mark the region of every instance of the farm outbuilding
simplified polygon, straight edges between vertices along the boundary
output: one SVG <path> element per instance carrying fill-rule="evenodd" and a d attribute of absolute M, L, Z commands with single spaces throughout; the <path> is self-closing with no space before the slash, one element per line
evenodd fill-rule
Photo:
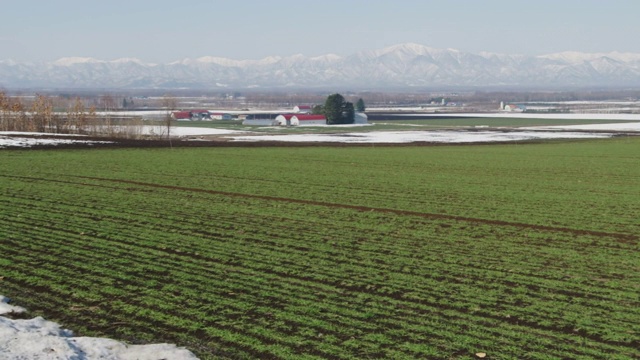
<path fill-rule="evenodd" d="M 524 112 L 526 109 L 526 107 L 522 105 L 514 104 L 508 104 L 504 106 L 504 110 L 506 111 L 513 112 Z"/>
<path fill-rule="evenodd" d="M 312 110 L 312 107 L 309 105 L 298 105 L 293 108 L 293 112 L 296 113 L 306 114 L 310 114 Z"/>
<path fill-rule="evenodd" d="M 270 126 L 278 125 L 276 119 L 279 114 L 271 113 L 263 113 L 259 114 L 255 113 L 253 114 L 247 114 L 245 118 L 242 123 L 244 125 Z"/>
<path fill-rule="evenodd" d="M 278 115 L 275 119 L 276 123 L 276 125 L 283 126 L 287 126 L 291 125 L 291 118 L 297 114 L 280 114 L 282 115 Z"/>
<path fill-rule="evenodd" d="M 177 112 L 172 112 L 171 116 L 173 120 L 182 121 L 190 121 L 191 119 L 191 113 L 188 111 L 175 111 Z"/>
<path fill-rule="evenodd" d="M 201 109 L 196 109 L 198 110 L 192 110 L 190 111 L 192 120 L 211 120 L 211 115 L 209 111 Z"/>
<path fill-rule="evenodd" d="M 368 124 L 368 119 L 367 115 L 363 112 L 356 112 L 354 118 L 354 124 Z"/>
<path fill-rule="evenodd" d="M 210 114 L 212 119 L 217 120 L 232 120 L 233 118 L 231 114 L 225 113 L 221 113 L 215 112 L 217 113 L 212 113 Z"/>
<path fill-rule="evenodd" d="M 326 125 L 326 119 L 324 115 L 300 114 L 290 117 L 290 125 L 295 126 L 311 126 Z"/>
<path fill-rule="evenodd" d="M 210 114 L 208 110 L 190 110 L 188 111 L 180 111 L 172 112 L 171 116 L 173 120 L 182 121 L 188 121 L 207 120 L 211 120 Z"/>

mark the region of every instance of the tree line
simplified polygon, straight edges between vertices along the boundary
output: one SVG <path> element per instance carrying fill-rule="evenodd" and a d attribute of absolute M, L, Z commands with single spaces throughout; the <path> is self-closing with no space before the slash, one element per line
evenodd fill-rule
<path fill-rule="evenodd" d="M 4 92 L 0 90 L 0 131 L 31 132 L 48 133 L 98 135 L 102 136 L 136 138 L 142 136 L 142 119 L 130 119 L 123 121 L 110 115 L 98 116 L 95 105 L 86 106 L 85 101 L 78 97 L 66 99 L 62 98 L 55 98 L 37 93 L 32 99 L 13 96 L 9 96 Z M 115 109 L 115 103 L 112 97 L 106 96 L 101 99 L 106 112 Z"/>

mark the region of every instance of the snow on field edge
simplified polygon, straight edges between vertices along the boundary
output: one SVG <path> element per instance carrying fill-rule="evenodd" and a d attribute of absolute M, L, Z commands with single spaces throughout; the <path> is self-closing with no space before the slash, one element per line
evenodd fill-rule
<path fill-rule="evenodd" d="M 0 358 L 5 359 L 73 360 L 156 360 L 161 359 L 184 360 L 198 360 L 196 356 L 189 351 L 171 344 L 127 345 L 113 339 L 85 337 L 74 337 L 72 331 L 61 328 L 58 324 L 39 317 L 28 320 L 15 320 L 0 316 Z M 7 314 L 12 312 L 17 313 L 24 312 L 25 308 L 9 305 L 9 299 L 0 294 L 0 315 Z"/>
<path fill-rule="evenodd" d="M 550 126 L 524 127 L 518 129 L 545 130 L 578 130 L 587 131 L 591 130 L 608 131 L 619 131 L 640 132 L 640 122 L 636 123 L 619 123 L 597 124 L 568 125 L 558 126 Z"/>
<path fill-rule="evenodd" d="M 329 142 L 352 143 L 403 143 L 420 142 L 453 143 L 497 142 L 551 139 L 590 138 L 609 138 L 613 134 L 601 134 L 570 132 L 548 132 L 522 131 L 508 132 L 486 131 L 481 132 L 451 131 L 412 131 L 382 132 L 329 134 L 305 134 L 271 135 L 233 136 L 229 138 L 235 141 L 271 141 L 294 142 Z"/>
<path fill-rule="evenodd" d="M 619 121 L 621 120 L 630 121 L 640 121 L 640 114 L 623 114 L 601 113 L 529 113 L 507 112 L 497 112 L 495 113 L 422 113 L 394 114 L 397 116 L 401 116 L 409 118 L 414 117 L 425 117 L 432 116 L 458 118 L 462 117 L 481 118 L 513 118 L 536 119 L 556 119 L 585 120 Z"/>
<path fill-rule="evenodd" d="M 234 141 L 245 141 L 322 142 L 363 143 L 400 143 L 423 142 L 453 143 L 496 142 L 553 139 L 589 138 L 601 138 L 613 136 L 606 133 L 588 133 L 579 131 L 611 131 L 640 132 L 640 122 L 632 123 L 617 123 L 574 125 L 525 127 L 512 131 L 467 131 L 463 130 L 409 131 L 386 131 L 356 132 L 336 134 L 319 134 L 315 133 L 295 134 L 252 134 L 248 131 L 213 128 L 185 127 L 171 127 L 171 135 L 175 137 L 218 135 L 228 138 Z M 25 147 L 77 143 L 100 143 L 100 141 L 49 138 L 52 134 L 12 132 L 0 132 L 0 148 L 7 147 Z M 164 136 L 167 129 L 160 126 L 143 126 L 138 133 L 142 134 Z M 557 130 L 570 130 L 560 132 Z"/>
<path fill-rule="evenodd" d="M 113 143 L 110 141 L 78 140 L 72 139 L 41 138 L 33 137 L 5 136 L 0 132 L 0 149 L 7 147 L 25 147 L 27 148 L 37 146 L 43 146 L 67 144 L 77 144 L 81 143 L 86 144 L 98 144 Z M 47 136 L 50 134 L 44 134 L 40 133 L 39 136 Z"/>

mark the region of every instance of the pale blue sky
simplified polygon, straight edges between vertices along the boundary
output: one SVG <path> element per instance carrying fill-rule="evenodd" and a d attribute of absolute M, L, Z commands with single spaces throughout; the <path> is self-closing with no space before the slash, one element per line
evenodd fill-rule
<path fill-rule="evenodd" d="M 109 60 L 125 57 L 135 57 L 147 62 L 169 62 L 187 57 L 216 56 L 238 59 L 259 59 L 270 55 L 285 56 L 301 53 L 308 56 L 327 54 L 349 55 L 362 50 L 373 50 L 401 43 L 411 42 L 437 48 L 451 48 L 472 52 L 486 51 L 502 53 L 536 55 L 563 51 L 606 52 L 615 51 L 640 53 L 640 0 L 341 0 L 262 0 L 258 1 L 186 0 L 181 1 L 113 0 L 106 1 L 88 0 L 0 0 L 0 59 L 13 59 L 17 61 L 49 61 L 68 56 L 92 57 Z"/>

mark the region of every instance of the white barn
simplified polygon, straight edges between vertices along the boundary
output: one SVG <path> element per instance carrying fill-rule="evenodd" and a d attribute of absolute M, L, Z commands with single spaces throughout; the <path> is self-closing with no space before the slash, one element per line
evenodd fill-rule
<path fill-rule="evenodd" d="M 293 112 L 295 113 L 310 114 L 312 110 L 312 107 L 309 105 L 298 105 L 293 108 Z"/>
<path fill-rule="evenodd" d="M 280 114 L 282 115 L 278 115 L 275 119 L 275 125 L 284 126 L 290 126 L 291 124 L 291 118 L 297 114 Z"/>
<path fill-rule="evenodd" d="M 526 107 L 522 105 L 512 104 L 508 104 L 504 106 L 504 110 L 510 112 L 524 112 L 526 109 Z"/>
<path fill-rule="evenodd" d="M 354 118 L 354 124 L 368 124 L 368 119 L 367 115 L 363 112 L 356 112 Z"/>
<path fill-rule="evenodd" d="M 324 115 L 300 114 L 299 115 L 295 115 L 290 118 L 290 124 L 293 126 L 313 126 L 326 125 L 326 119 Z"/>

